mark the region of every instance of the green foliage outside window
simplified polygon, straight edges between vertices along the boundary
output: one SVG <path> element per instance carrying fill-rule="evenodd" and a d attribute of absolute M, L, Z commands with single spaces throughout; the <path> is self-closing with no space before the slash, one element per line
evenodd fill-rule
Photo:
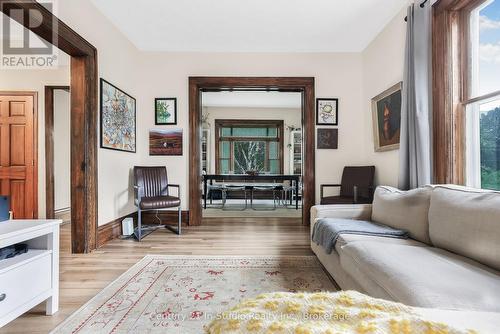
<path fill-rule="evenodd" d="M 481 182 L 482 188 L 496 190 L 500 190 L 500 107 L 481 114 L 480 121 L 480 145 L 481 167 Z"/>

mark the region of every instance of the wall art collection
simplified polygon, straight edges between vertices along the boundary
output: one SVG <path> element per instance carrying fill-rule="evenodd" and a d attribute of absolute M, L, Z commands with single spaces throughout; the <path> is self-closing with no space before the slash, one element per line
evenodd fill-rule
<path fill-rule="evenodd" d="M 100 80 L 100 116 L 101 148 L 116 150 L 134 153 L 136 152 L 136 99 L 119 88 L 102 78 Z M 150 155 L 169 155 L 178 156 L 183 154 L 183 134 L 182 129 L 151 129 L 149 133 L 149 139 Z M 177 98 L 156 98 L 154 111 L 155 121 L 155 125 L 177 125 Z"/>
<path fill-rule="evenodd" d="M 339 98 L 316 98 L 316 126 L 338 126 Z M 317 149 L 338 149 L 338 128 L 317 128 Z"/>

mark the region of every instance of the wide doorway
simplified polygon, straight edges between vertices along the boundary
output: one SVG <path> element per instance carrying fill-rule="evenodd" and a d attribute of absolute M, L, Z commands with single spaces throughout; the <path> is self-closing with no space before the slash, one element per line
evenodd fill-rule
<path fill-rule="evenodd" d="M 302 117 L 302 93 L 296 92 L 239 90 L 205 91 L 201 94 L 202 111 L 201 160 L 201 174 L 203 185 L 203 218 L 246 217 L 302 218 L 302 212 Z"/>
<path fill-rule="evenodd" d="M 308 225 L 310 207 L 315 204 L 314 175 L 314 148 L 315 144 L 314 127 L 314 78 L 260 77 L 191 77 L 189 82 L 190 106 L 189 225 L 201 225 L 203 217 L 302 217 L 303 224 Z"/>

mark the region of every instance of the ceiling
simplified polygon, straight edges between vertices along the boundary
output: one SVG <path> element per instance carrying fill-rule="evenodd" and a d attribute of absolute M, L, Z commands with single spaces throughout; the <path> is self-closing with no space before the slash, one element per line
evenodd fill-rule
<path fill-rule="evenodd" d="M 226 91 L 220 92 L 202 92 L 202 107 L 234 107 L 257 108 L 301 108 L 302 102 L 302 98 L 301 93 L 283 92 L 248 91 L 234 91 L 232 92 Z"/>
<path fill-rule="evenodd" d="M 182 52 L 186 51 L 207 52 L 361 52 L 394 16 L 407 4 L 409 0 L 140 0 L 91 0 L 96 7 L 123 32 L 126 37 L 142 51 L 159 51 Z"/>

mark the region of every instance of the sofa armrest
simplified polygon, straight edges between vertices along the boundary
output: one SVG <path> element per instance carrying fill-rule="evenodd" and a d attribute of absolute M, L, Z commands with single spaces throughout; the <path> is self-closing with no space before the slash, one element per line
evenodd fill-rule
<path fill-rule="evenodd" d="M 317 219 L 322 218 L 342 218 L 346 219 L 367 220 L 371 220 L 372 204 L 348 204 L 346 205 L 316 205 L 311 208 L 311 231 Z"/>

